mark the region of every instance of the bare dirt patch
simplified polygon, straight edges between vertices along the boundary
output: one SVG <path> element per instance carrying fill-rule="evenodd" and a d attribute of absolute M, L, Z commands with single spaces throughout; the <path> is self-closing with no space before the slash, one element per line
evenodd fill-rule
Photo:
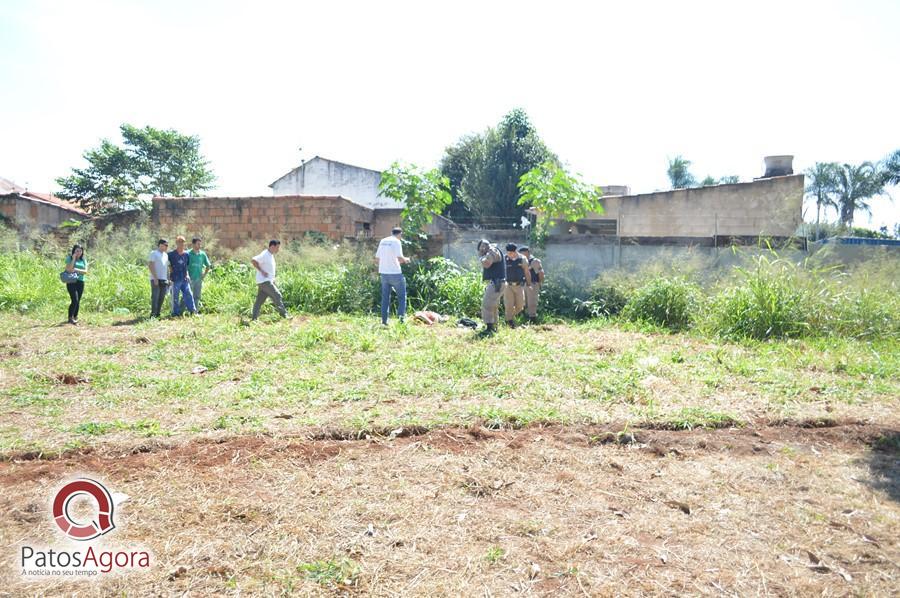
<path fill-rule="evenodd" d="M 131 498 L 120 507 L 116 543 L 136 542 L 152 548 L 156 561 L 151 573 L 106 579 L 92 585 L 90 592 L 135 594 L 298 593 L 437 594 L 441 595 L 533 593 L 538 595 L 809 594 L 891 595 L 900 580 L 900 469 L 896 449 L 898 432 L 890 427 L 834 422 L 829 427 L 756 427 L 685 432 L 589 426 L 489 430 L 477 425 L 358 440 L 283 438 L 255 436 L 199 440 L 173 446 L 109 447 L 48 461 L 13 461 L 0 464 L 0 509 L 11 515 L 0 526 L 0 544 L 13 553 L 19 541 L 53 542 L 55 533 L 44 507 L 63 476 L 91 472 Z M 0 580 L 13 593 L 74 593 L 78 584 L 22 583 L 5 555 Z M 320 573 L 339 569 L 349 583 Z"/>

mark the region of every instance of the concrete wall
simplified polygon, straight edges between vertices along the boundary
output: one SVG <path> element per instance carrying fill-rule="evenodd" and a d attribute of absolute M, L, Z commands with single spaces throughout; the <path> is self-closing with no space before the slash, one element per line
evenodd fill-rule
<path fill-rule="evenodd" d="M 342 198 L 285 196 L 281 197 L 201 198 L 153 198 L 152 222 L 161 234 L 170 235 L 182 234 L 189 239 L 192 234 L 207 230 L 214 231 L 217 242 L 225 247 L 237 248 L 250 243 L 263 243 L 272 238 L 287 240 L 302 238 L 307 231 L 318 231 L 337 241 L 347 237 L 357 237 L 357 231 L 362 223 L 368 223 L 371 231 L 374 221 L 374 212 Z"/>
<path fill-rule="evenodd" d="M 85 216 L 48 203 L 32 200 L 15 195 L 0 196 L 0 215 L 22 230 L 28 231 L 33 230 L 46 231 L 56 227 L 69 219 L 84 220 Z"/>
<path fill-rule="evenodd" d="M 271 185 L 274 196 L 293 195 L 340 195 L 366 207 L 373 208 L 380 207 L 401 209 L 402 205 L 394 201 L 380 196 L 378 189 L 381 178 L 380 172 L 315 157 L 281 178 Z"/>
<path fill-rule="evenodd" d="M 729 247 L 714 247 L 708 239 L 703 244 L 665 245 L 646 245 L 622 243 L 620 239 L 587 235 L 572 235 L 565 237 L 550 237 L 544 249 L 534 248 L 532 254 L 541 258 L 550 276 L 551 271 L 577 282 L 586 282 L 592 280 L 605 271 L 620 269 L 626 271 L 636 271 L 646 267 L 664 267 L 669 264 L 690 265 L 692 269 L 708 269 L 723 268 L 746 262 L 748 257 L 766 250 L 755 247 L 742 247 L 738 252 Z M 506 243 L 527 244 L 526 233 L 517 230 L 477 231 L 466 230 L 448 235 L 443 246 L 443 256 L 463 266 L 478 268 L 475 259 L 478 239 L 486 238 L 502 248 Z M 802 259 L 808 255 L 805 251 L 794 249 L 780 249 L 778 254 L 793 259 Z"/>
<path fill-rule="evenodd" d="M 804 182 L 804 175 L 791 175 L 748 182 L 625 196 L 608 196 L 603 199 L 605 212 L 601 215 L 594 214 L 589 217 L 618 220 L 620 237 L 679 237 L 754 236 L 788 237 L 793 235 L 801 222 L 801 216 Z"/>

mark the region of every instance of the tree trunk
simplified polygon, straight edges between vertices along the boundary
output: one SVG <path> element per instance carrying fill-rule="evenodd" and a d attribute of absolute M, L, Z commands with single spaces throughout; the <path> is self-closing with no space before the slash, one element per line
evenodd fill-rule
<path fill-rule="evenodd" d="M 820 224 L 821 202 L 821 196 L 817 202 L 817 214 L 815 232 L 815 236 L 814 241 L 818 242 L 820 233 Z"/>

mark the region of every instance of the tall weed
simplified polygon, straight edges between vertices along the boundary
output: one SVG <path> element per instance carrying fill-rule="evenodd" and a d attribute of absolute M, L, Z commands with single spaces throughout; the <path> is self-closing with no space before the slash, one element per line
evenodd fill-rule
<path fill-rule="evenodd" d="M 622 310 L 622 317 L 632 321 L 649 323 L 675 330 L 682 330 L 689 327 L 695 319 L 700 303 L 700 294 L 697 286 L 683 278 L 663 278 L 653 280 L 636 290 L 634 294 Z"/>

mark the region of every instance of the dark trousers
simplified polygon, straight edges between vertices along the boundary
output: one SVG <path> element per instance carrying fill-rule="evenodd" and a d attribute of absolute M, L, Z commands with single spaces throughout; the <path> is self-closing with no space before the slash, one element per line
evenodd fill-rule
<path fill-rule="evenodd" d="M 267 281 L 268 282 L 259 283 L 257 295 L 252 311 L 252 319 L 256 320 L 259 315 L 260 309 L 267 299 L 271 300 L 279 314 L 283 317 L 287 317 L 286 309 L 283 303 L 283 299 L 280 292 L 273 282 Z"/>
<path fill-rule="evenodd" d="M 163 281 L 159 280 L 156 285 L 151 285 L 151 317 L 159 317 L 161 309 L 165 301 L 168 285 L 167 281 Z"/>
<path fill-rule="evenodd" d="M 68 319 L 77 319 L 79 313 L 80 303 L 84 290 L 84 280 L 71 283 L 67 283 L 66 287 L 70 297 L 70 304 L 68 310 Z"/>

